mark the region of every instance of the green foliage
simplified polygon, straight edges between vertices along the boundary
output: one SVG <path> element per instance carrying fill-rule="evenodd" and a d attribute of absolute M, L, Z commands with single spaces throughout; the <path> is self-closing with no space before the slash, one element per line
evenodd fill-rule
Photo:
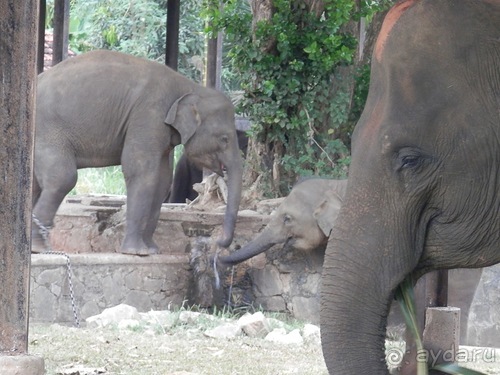
<path fill-rule="evenodd" d="M 85 52 L 96 49 L 109 49 L 144 57 L 161 62 L 165 62 L 166 24 L 166 0 L 141 0 L 137 1 L 123 0 L 72 0 L 70 19 L 70 48 L 78 53 Z M 179 72 L 201 83 L 204 67 L 204 55 L 205 37 L 203 31 L 204 23 L 200 16 L 200 3 L 195 0 L 181 1 L 181 6 L 179 38 Z"/>
<path fill-rule="evenodd" d="M 100 168 L 90 168 L 78 170 L 78 180 L 76 186 L 70 193 L 70 195 L 80 195 L 92 193 L 113 194 L 126 195 L 126 190 L 125 183 L 122 171 L 120 166 L 110 166 L 112 167 Z"/>
<path fill-rule="evenodd" d="M 350 118 L 351 93 L 337 73 L 337 68 L 352 64 L 357 43 L 356 38 L 347 31 L 348 21 L 374 13 L 380 5 L 378 1 L 363 2 L 361 10 L 356 10 L 354 0 L 324 0 L 324 9 L 319 15 L 309 9 L 306 2 L 273 0 L 274 11 L 270 19 L 253 22 L 249 8 L 242 12 L 244 0 L 226 0 L 222 11 L 218 4 L 207 1 L 208 8 L 204 15 L 212 22 L 208 32 L 223 30 L 232 47 L 228 54 L 235 71 L 239 74 L 244 95 L 239 110 L 251 118 L 254 125 L 251 132 L 257 141 L 270 146 L 270 150 L 282 150 L 273 163 L 281 166 L 281 179 L 279 188 L 282 194 L 286 194 L 298 175 L 316 175 L 344 177 L 349 160 L 349 152 L 345 140 L 340 137 L 340 130 L 350 132 L 344 128 Z M 271 165 L 261 165 L 262 171 L 254 171 L 260 176 L 264 170 L 271 170 Z"/>

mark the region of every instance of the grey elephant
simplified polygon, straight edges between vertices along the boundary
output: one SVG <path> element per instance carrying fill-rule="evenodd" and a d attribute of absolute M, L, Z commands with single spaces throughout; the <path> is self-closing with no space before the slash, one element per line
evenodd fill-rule
<path fill-rule="evenodd" d="M 322 245 L 325 245 L 340 208 L 348 180 L 340 180 L 313 178 L 302 181 L 294 186 L 290 193 L 283 201 L 273 215 L 272 219 L 261 233 L 253 240 L 239 250 L 223 257 L 219 257 L 218 261 L 221 265 L 230 266 L 242 262 L 267 250 L 277 244 L 281 244 L 292 247 L 298 250 L 311 251 Z"/>
<path fill-rule="evenodd" d="M 369 93 L 364 110 L 352 136 L 352 158 L 345 198 L 327 246 L 322 276 L 321 331 L 324 356 L 329 372 L 333 374 L 388 374 L 383 350 L 388 311 L 396 288 L 409 275 L 415 280 L 427 272 L 439 269 L 486 267 L 500 262 L 500 2 L 490 0 L 407 0 L 397 3 L 387 14 L 374 48 Z"/>
<path fill-rule="evenodd" d="M 218 263 L 222 266 L 233 266 L 270 249 L 272 246 L 281 244 L 285 247 L 289 246 L 300 251 L 310 252 L 317 249 L 324 253 L 327 241 L 341 207 L 347 184 L 347 180 L 340 180 L 317 178 L 312 178 L 299 183 L 293 187 L 290 193 L 282 202 L 263 231 L 254 239 L 240 249 L 227 256 L 218 257 Z M 477 286 L 481 280 L 482 269 L 466 270 L 451 270 L 449 277 L 449 288 L 448 302 L 450 306 L 461 308 L 460 342 L 464 345 L 467 341 L 467 323 L 470 309 Z M 425 284 L 419 282 L 415 291 L 417 302 L 419 317 L 423 317 L 424 313 Z M 390 325 L 397 325 L 405 322 L 399 311 L 399 306 L 394 303 L 395 308 L 391 309 Z"/>
<path fill-rule="evenodd" d="M 33 237 L 35 242 L 40 240 L 37 223 L 49 228 L 64 196 L 76 185 L 77 169 L 121 164 L 126 183 L 127 194 L 126 231 L 120 252 L 145 255 L 156 253 L 158 248 L 153 239 L 162 203 L 166 197 L 172 180 L 171 150 L 182 142 L 189 160 L 199 167 L 206 167 L 222 176 L 225 168 L 228 178 L 228 198 L 223 227 L 223 235 L 218 241 L 219 245 L 225 247 L 231 244 L 241 195 L 242 173 L 242 161 L 236 137 L 234 109 L 230 100 L 221 93 L 197 84 L 160 63 L 112 51 L 94 51 L 64 61 L 38 76 L 33 197 L 34 230 Z"/>

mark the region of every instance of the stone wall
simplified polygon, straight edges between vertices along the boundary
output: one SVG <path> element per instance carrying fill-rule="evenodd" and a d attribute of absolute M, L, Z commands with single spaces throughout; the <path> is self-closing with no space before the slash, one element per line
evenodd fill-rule
<path fill-rule="evenodd" d="M 31 268 L 31 286 L 30 319 L 34 321 L 70 323 L 76 322 L 73 307 L 73 301 L 76 307 L 77 318 L 81 320 L 100 313 L 106 308 L 123 303 L 137 307 L 141 311 L 164 310 L 171 306 L 180 306 L 187 297 L 191 281 L 191 274 L 186 255 L 157 255 L 146 257 L 133 257 L 120 254 L 105 253 L 91 254 L 73 254 L 69 256 L 71 273 L 68 275 L 67 258 L 61 255 L 43 254 L 33 254 Z M 74 302 L 71 297 L 71 287 L 73 291 Z"/>

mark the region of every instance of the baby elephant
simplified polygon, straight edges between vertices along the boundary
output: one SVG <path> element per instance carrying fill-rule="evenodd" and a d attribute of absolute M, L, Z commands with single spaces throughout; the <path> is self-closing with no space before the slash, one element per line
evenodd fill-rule
<path fill-rule="evenodd" d="M 267 250 L 274 245 L 281 244 L 300 250 L 310 251 L 326 243 L 340 208 L 348 180 L 336 180 L 316 178 L 312 178 L 299 183 L 295 186 L 279 207 L 266 227 L 258 237 L 239 250 L 227 256 L 218 258 L 218 262 L 222 265 L 229 266 L 237 264 Z"/>
<path fill-rule="evenodd" d="M 162 64 L 144 59 L 112 51 L 93 51 L 62 62 L 38 76 L 33 190 L 34 242 L 40 241 L 38 226 L 42 230 L 52 225 L 54 216 L 63 198 L 76 185 L 78 168 L 122 165 L 127 191 L 126 231 L 120 252 L 130 254 L 146 255 L 158 252 L 158 247 L 153 238 L 161 208 L 170 188 L 172 176 L 171 152 L 175 146 L 182 143 L 188 159 L 200 168 L 207 168 L 221 175 L 227 171 L 228 198 L 222 236 L 217 243 L 226 248 L 232 241 L 241 194 L 242 172 L 242 160 L 236 137 L 234 108 L 229 98 L 219 92 L 199 85 Z"/>

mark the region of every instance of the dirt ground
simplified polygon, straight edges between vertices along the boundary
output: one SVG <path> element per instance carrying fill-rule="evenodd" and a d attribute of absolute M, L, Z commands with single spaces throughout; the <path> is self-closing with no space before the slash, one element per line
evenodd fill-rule
<path fill-rule="evenodd" d="M 42 356 L 45 360 L 46 375 L 84 375 L 97 374 L 116 375 L 120 374 L 129 375 L 219 375 L 312 374 L 319 375 L 327 373 L 319 345 L 310 344 L 281 346 L 258 338 L 243 337 L 231 340 L 214 339 L 206 337 L 201 330 L 196 328 L 184 329 L 179 328 L 171 332 L 141 332 L 132 330 L 73 328 L 56 325 L 32 324 L 30 328 L 29 345 L 30 354 Z M 64 372 L 72 368 L 85 368 L 89 370 L 72 371 Z"/>
<path fill-rule="evenodd" d="M 317 375 L 327 374 L 320 347 L 317 342 L 309 342 L 302 345 L 282 345 L 267 341 L 261 338 L 252 338 L 245 336 L 230 340 L 209 338 L 204 335 L 202 327 L 179 327 L 166 331 L 161 329 L 153 330 L 105 328 L 77 328 L 39 323 L 30 325 L 29 348 L 30 354 L 42 356 L 45 360 L 46 375 L 92 375 L 96 374 L 115 375 L 280 375 L 290 374 Z M 475 362 L 470 361 L 459 364 L 491 375 L 500 375 L 500 349 L 476 350 Z M 473 348 L 467 348 L 472 357 Z"/>

